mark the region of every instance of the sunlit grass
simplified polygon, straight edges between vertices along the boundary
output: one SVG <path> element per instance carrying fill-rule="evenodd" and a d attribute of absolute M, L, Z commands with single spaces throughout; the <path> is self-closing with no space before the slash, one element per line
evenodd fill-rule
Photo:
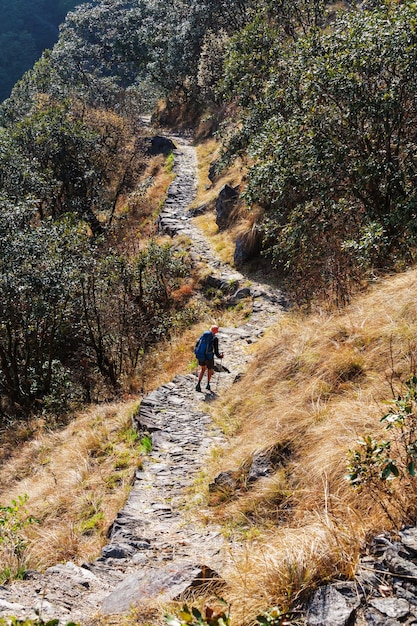
<path fill-rule="evenodd" d="M 7 502 L 23 494 L 28 494 L 27 510 L 39 522 L 29 526 L 25 532 L 29 542 L 29 552 L 32 567 L 44 568 L 57 562 L 68 560 L 79 562 L 95 558 L 107 540 L 106 531 L 123 505 L 129 492 L 133 475 L 140 461 L 139 442 L 125 435 L 131 426 L 132 414 L 137 409 L 137 401 L 92 408 L 77 416 L 71 424 L 59 432 L 51 433 L 46 432 L 35 440 L 21 444 L 20 448 L 0 469 L 1 484 L 0 502 Z"/>
<path fill-rule="evenodd" d="M 214 138 L 202 142 L 197 145 L 198 163 L 198 185 L 196 197 L 191 206 L 196 207 L 207 205 L 207 211 L 194 219 L 195 223 L 207 237 L 214 250 L 221 260 L 233 265 L 236 239 L 244 233 L 250 233 L 254 222 L 258 217 L 258 210 L 249 210 L 241 199 L 237 204 L 229 228 L 219 231 L 216 221 L 215 204 L 221 190 L 225 185 L 242 188 L 242 182 L 245 172 L 245 168 L 239 160 L 216 176 L 212 183 L 208 177 L 210 165 L 219 157 L 219 145 Z"/>

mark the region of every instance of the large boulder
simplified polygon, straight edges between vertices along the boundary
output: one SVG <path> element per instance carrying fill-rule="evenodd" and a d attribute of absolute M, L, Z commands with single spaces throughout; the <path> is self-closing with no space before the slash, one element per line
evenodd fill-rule
<path fill-rule="evenodd" d="M 162 154 L 167 156 L 174 150 L 176 149 L 176 146 L 172 140 L 168 138 L 158 135 L 153 137 L 148 140 L 147 153 L 152 156 Z"/>
<path fill-rule="evenodd" d="M 309 626 L 348 626 L 355 611 L 360 604 L 361 599 L 356 590 L 355 583 L 346 583 L 339 585 L 326 585 L 318 588 L 314 593 L 307 611 L 305 623 Z"/>
<path fill-rule="evenodd" d="M 223 230 L 229 225 L 232 212 L 236 205 L 237 200 L 239 196 L 237 188 L 234 188 L 226 184 L 222 188 L 216 201 L 216 223 L 220 231 Z"/>
<path fill-rule="evenodd" d="M 208 178 L 212 183 L 214 182 L 217 174 L 218 161 L 216 160 L 212 162 L 209 167 Z"/>

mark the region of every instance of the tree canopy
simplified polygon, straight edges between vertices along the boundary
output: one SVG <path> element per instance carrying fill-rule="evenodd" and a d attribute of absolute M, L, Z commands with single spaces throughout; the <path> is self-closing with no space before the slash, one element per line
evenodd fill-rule
<path fill-rule="evenodd" d="M 246 195 L 249 204 L 258 204 L 264 208 L 265 243 L 278 267 L 293 281 L 295 275 L 302 283 L 304 292 L 309 284 L 346 295 L 348 281 L 364 276 L 363 269 L 393 267 L 399 259 L 412 259 L 416 243 L 416 223 L 415 164 L 417 117 L 416 100 L 416 10 L 414 6 L 398 6 L 375 11 L 346 11 L 337 16 L 330 28 L 314 29 L 299 37 L 289 46 L 283 46 L 270 24 L 263 21 L 253 23 L 236 37 L 226 69 L 227 85 L 238 84 L 237 97 L 242 106 L 241 127 L 229 140 L 230 154 L 246 154 L 251 158 Z M 260 54 L 260 69 L 254 74 L 245 71 L 255 56 L 249 51 L 253 42 L 267 36 L 271 44 L 269 62 Z"/>

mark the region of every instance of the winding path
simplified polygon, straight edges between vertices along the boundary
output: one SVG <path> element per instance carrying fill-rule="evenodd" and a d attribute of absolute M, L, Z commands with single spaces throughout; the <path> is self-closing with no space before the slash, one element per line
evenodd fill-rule
<path fill-rule="evenodd" d="M 237 375 L 244 372 L 250 358 L 246 347 L 255 341 L 282 315 L 284 302 L 281 294 L 268 286 L 252 282 L 249 291 L 252 303 L 252 315 L 247 323 L 239 327 L 221 328 L 219 338 L 231 373 L 222 372 L 213 383 L 214 393 L 200 394 L 195 391 L 195 375 L 178 376 L 170 383 L 163 385 L 145 397 L 135 418 L 138 428 L 151 433 L 153 448 L 142 471 L 138 471 L 127 502 L 116 518 L 109 533 L 109 541 L 96 561 L 79 567 L 71 563 L 55 565 L 44 573 L 30 572 L 27 579 L 0 588 L 0 618 L 12 615 L 21 618 L 60 618 L 62 624 L 70 620 L 89 625 L 94 616 L 99 614 L 118 615 L 149 600 L 165 601 L 176 598 L 185 590 L 200 583 L 219 582 L 229 554 L 227 545 L 219 528 L 199 524 L 187 512 L 185 507 L 191 486 L 211 449 L 224 443 L 224 439 L 205 410 L 206 403 L 214 401 L 218 393 L 232 385 Z M 159 218 L 160 229 L 172 236 L 179 234 L 186 235 L 192 242 L 192 255 L 195 262 L 205 263 L 214 279 L 243 286 L 246 280 L 243 275 L 217 258 L 206 238 L 195 226 L 187 210 L 195 195 L 197 158 L 195 148 L 185 138 L 175 137 L 175 166 L 176 178 L 169 188 L 166 201 Z"/>

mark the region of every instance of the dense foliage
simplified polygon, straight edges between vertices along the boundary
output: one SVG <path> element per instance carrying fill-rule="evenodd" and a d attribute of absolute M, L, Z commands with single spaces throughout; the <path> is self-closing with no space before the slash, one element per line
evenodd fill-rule
<path fill-rule="evenodd" d="M 175 316 L 170 295 L 179 278 L 185 274 L 187 264 L 167 246 L 162 247 L 152 242 L 137 255 L 130 257 L 103 251 L 100 246 L 94 245 L 79 222 L 73 218 L 38 221 L 35 209 L 22 204 L 12 204 L 3 197 L 0 218 L 0 308 L 2 315 L 0 326 L 0 388 L 3 417 L 26 416 L 37 409 L 49 415 L 65 410 L 73 400 L 91 401 L 97 399 L 99 378 L 114 392 L 121 384 L 124 376 L 133 372 L 144 350 L 167 332 Z"/>
<path fill-rule="evenodd" d="M 8 97 L 14 84 L 33 64 L 41 55 L 44 49 L 51 47 L 58 39 L 58 27 L 64 20 L 67 13 L 80 3 L 76 0 L 15 0 L 11 2 L 7 0 L 0 0 L 0 101 Z"/>
<path fill-rule="evenodd" d="M 53 52 L 53 63 L 65 83 L 70 82 L 97 102 L 120 101 L 121 92 L 139 85 L 143 88 L 136 90 L 142 100 L 148 100 L 145 92 L 174 94 L 190 103 L 198 94 L 198 72 L 202 47 L 210 33 L 232 33 L 244 25 L 249 18 L 250 8 L 256 6 L 255 0 L 231 0 L 227 3 L 214 0 L 176 0 L 168 3 L 161 0 L 103 0 L 95 5 L 89 4 L 83 5 L 69 15 L 62 29 L 59 41 Z"/>
<path fill-rule="evenodd" d="M 117 97 L 109 89 L 104 101 L 96 90 L 94 80 L 72 81 L 65 74 L 78 62 L 68 54 L 62 66 L 57 63 L 66 41 L 64 36 L 56 51 L 46 53 L 14 88 L 11 96 L 2 106 L 0 136 L 0 312 L 0 422 L 29 417 L 35 410 L 49 416 L 62 413 L 75 401 L 93 401 L 111 396 L 123 389 L 124 380 L 133 374 L 147 348 L 166 335 L 179 320 L 187 319 L 187 312 L 180 313 L 172 295 L 187 272 L 187 260 L 170 246 L 159 244 L 151 238 L 139 244 L 118 242 L 118 228 L 125 220 L 121 204 L 132 189 L 140 194 L 142 174 L 147 160 L 139 116 L 142 110 L 140 98 L 126 91 Z M 90 79 L 96 70 L 105 95 L 107 86 L 123 81 L 121 66 L 109 64 L 101 75 L 86 50 Z M 90 5 L 91 18 L 104 7 Z M 114 17 L 107 13 L 107 27 Z M 116 73 L 110 77 L 109 68 Z"/>
<path fill-rule="evenodd" d="M 395 267 L 413 259 L 416 242 L 416 165 L 415 161 L 417 120 L 415 71 L 417 58 L 416 7 L 397 6 L 368 11 L 345 11 L 335 18 L 330 27 L 318 28 L 314 23 L 289 42 L 282 37 L 281 25 L 263 18 L 253 22 L 234 38 L 226 65 L 225 86 L 240 106 L 238 131 L 229 138 L 228 155 L 249 155 L 250 163 L 246 200 L 264 209 L 264 244 L 287 283 L 300 299 L 322 293 L 333 294 L 340 302 L 348 297 L 352 282 L 358 282 L 371 270 Z"/>
<path fill-rule="evenodd" d="M 415 259 L 416 225 L 417 77 L 417 10 L 413 2 L 372 2 L 335 8 L 322 0 L 232 0 L 228 3 L 202 0 L 103 0 L 79 6 L 67 16 L 58 41 L 17 84 L 0 109 L 0 153 L 2 318 L 0 332 L 0 382 L 4 415 L 22 414 L 37 407 L 53 406 L 58 397 L 80 397 L 90 400 L 96 395 L 98 378 L 117 391 L 148 345 L 165 333 L 176 316 L 171 295 L 187 268 L 184 258 L 152 241 L 142 244 L 139 252 L 112 250 L 109 243 L 116 224 L 116 208 L 122 197 L 139 183 L 146 159 L 142 148 L 140 117 L 162 94 L 177 115 L 189 109 L 223 113 L 224 164 L 239 156 L 247 167 L 244 197 L 249 208 L 256 207 L 264 251 L 294 297 L 302 301 L 325 295 L 344 303 L 353 288 L 376 270 L 401 267 Z"/>

